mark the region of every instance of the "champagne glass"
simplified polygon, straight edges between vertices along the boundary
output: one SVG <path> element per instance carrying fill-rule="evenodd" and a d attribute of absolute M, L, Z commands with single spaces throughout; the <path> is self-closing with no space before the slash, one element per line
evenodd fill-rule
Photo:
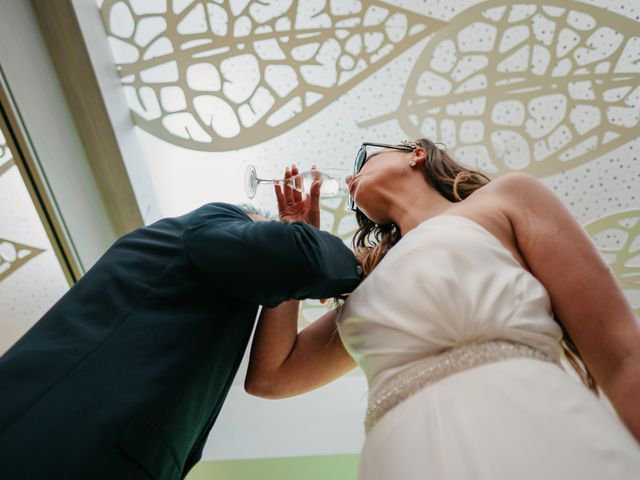
<path fill-rule="evenodd" d="M 286 183 L 291 188 L 304 194 L 310 194 L 312 184 L 316 180 L 321 180 L 320 197 L 332 197 L 348 194 L 348 187 L 346 181 L 347 177 L 353 173 L 349 170 L 331 169 L 323 169 L 320 170 L 316 169 L 303 171 L 289 178 Z M 249 165 L 245 172 L 245 193 L 251 200 L 255 196 L 258 186 L 262 184 L 284 184 L 284 179 L 264 179 L 258 178 L 256 170 L 253 165 Z"/>

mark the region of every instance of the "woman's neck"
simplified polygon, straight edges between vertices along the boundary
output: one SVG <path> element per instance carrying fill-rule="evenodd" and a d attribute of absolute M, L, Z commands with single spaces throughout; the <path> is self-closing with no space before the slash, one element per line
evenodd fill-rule
<path fill-rule="evenodd" d="M 423 187 L 418 191 L 412 191 L 412 189 L 402 192 L 398 192 L 390 202 L 390 217 L 400 230 L 401 234 L 404 235 L 417 226 L 429 218 L 439 215 L 450 208 L 453 202 L 448 200 L 432 189 Z"/>

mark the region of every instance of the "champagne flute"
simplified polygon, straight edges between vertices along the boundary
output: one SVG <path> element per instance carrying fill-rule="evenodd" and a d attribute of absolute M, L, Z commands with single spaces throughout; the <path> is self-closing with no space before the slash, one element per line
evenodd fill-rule
<path fill-rule="evenodd" d="M 321 180 L 320 197 L 332 197 L 348 194 L 348 187 L 346 181 L 347 177 L 353 173 L 349 170 L 331 169 L 323 169 L 320 170 L 316 169 L 303 171 L 289 178 L 285 183 L 291 188 L 304 194 L 310 194 L 312 184 L 316 180 Z M 262 184 L 284 184 L 286 180 L 280 179 L 264 179 L 258 178 L 256 170 L 253 165 L 249 165 L 245 172 L 245 193 L 251 200 L 255 196 L 258 186 Z"/>

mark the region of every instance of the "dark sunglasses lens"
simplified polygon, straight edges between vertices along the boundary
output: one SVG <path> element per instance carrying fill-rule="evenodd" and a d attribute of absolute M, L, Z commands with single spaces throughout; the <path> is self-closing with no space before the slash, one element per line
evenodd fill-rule
<path fill-rule="evenodd" d="M 361 147 L 357 155 L 354 167 L 354 173 L 358 173 L 362 167 L 366 159 L 366 149 L 363 147 Z"/>
<path fill-rule="evenodd" d="M 358 174 L 366 160 L 367 155 L 365 146 L 363 145 L 359 150 L 357 154 L 356 159 L 354 163 L 354 174 Z M 349 194 L 347 201 L 347 208 L 353 211 L 357 211 L 354 198 Z"/>

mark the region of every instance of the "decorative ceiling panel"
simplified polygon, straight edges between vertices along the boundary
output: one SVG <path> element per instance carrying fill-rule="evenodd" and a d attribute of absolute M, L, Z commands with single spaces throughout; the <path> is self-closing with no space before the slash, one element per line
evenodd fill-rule
<path fill-rule="evenodd" d="M 247 164 L 255 164 L 261 177 L 278 176 L 286 164 L 295 163 L 306 169 L 313 163 L 330 168 L 348 168 L 362 140 L 391 142 L 423 136 L 442 143 L 461 162 L 496 175 L 520 170 L 535 175 L 556 192 L 597 242 L 636 309 L 640 309 L 640 291 L 635 268 L 640 223 L 619 225 L 617 221 L 635 213 L 640 205 L 640 165 L 636 159 L 640 143 L 640 5 L 632 0 L 599 0 L 581 1 L 535 0 L 517 2 L 464 0 L 306 1 L 104 0 L 101 12 L 144 149 L 166 213 L 178 214 L 207 200 L 242 201 L 242 172 Z M 335 198 L 323 200 L 323 226 L 348 241 L 356 228 L 353 215 L 344 211 L 344 201 Z M 603 246 L 597 233 L 621 227 L 630 238 L 616 255 Z M 305 325 L 327 309 L 315 302 L 304 302 L 300 326 Z M 253 199 L 258 206 L 274 208 L 272 193 L 265 188 Z"/>
<path fill-rule="evenodd" d="M 215 2 L 207 0 L 162 2 L 150 6 L 134 0 L 106 0 L 101 8 L 124 86 L 129 98 L 136 123 L 149 132 L 170 142 L 187 148 L 210 151 L 220 151 L 246 147 L 269 139 L 300 123 L 329 104 L 375 70 L 406 50 L 430 32 L 443 27 L 443 22 L 383 2 L 345 2 L 243 1 Z"/>

